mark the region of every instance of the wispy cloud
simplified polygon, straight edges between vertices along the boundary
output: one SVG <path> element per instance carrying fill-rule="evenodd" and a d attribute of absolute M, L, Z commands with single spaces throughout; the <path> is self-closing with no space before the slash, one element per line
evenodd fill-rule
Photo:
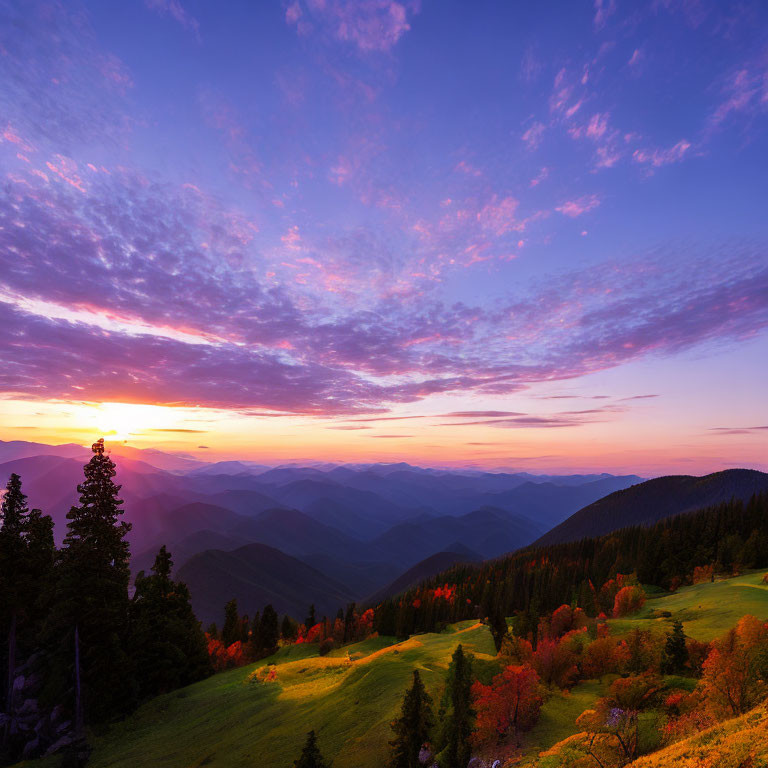
<path fill-rule="evenodd" d="M 710 432 L 716 433 L 720 435 L 758 435 L 768 431 L 768 425 L 760 425 L 762 426 L 739 427 L 722 427 L 710 428 Z"/>
<path fill-rule="evenodd" d="M 592 194 L 573 200 L 567 201 L 556 207 L 557 211 L 569 217 L 574 218 L 578 217 L 594 209 L 600 205 L 600 199 L 597 195 Z"/>
<path fill-rule="evenodd" d="M 184 7 L 179 0 L 145 0 L 146 7 L 164 16 L 168 16 L 186 29 L 192 32 L 199 39 L 200 32 L 199 23 Z"/>
<path fill-rule="evenodd" d="M 674 145 L 666 149 L 638 149 L 633 152 L 633 158 L 636 163 L 645 164 L 657 168 L 682 161 L 691 147 L 691 143 L 684 139 L 682 139 Z"/>
<path fill-rule="evenodd" d="M 363 53 L 389 51 L 410 28 L 410 18 L 421 9 L 418 0 L 399 2 L 392 0 L 301 0 L 295 0 L 287 6 L 285 17 L 288 24 L 295 27 L 301 35 L 317 33 L 328 35 L 336 40 L 353 44 Z"/>
<path fill-rule="evenodd" d="M 541 142 L 547 126 L 540 122 L 534 122 L 531 126 L 526 129 L 521 138 L 529 150 L 534 150 L 538 148 Z"/>

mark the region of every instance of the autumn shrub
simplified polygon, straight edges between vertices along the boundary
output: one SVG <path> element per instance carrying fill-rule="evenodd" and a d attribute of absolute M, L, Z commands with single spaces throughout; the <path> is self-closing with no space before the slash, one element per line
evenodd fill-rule
<path fill-rule="evenodd" d="M 629 616 L 639 611 L 644 605 L 646 598 L 644 590 L 638 585 L 622 587 L 616 594 L 614 601 L 612 612 L 614 618 Z"/>
<path fill-rule="evenodd" d="M 247 652 L 247 645 L 238 641 L 227 646 L 219 639 L 206 636 L 208 653 L 213 667 L 216 672 L 245 665 L 251 661 L 250 657 Z"/>
<path fill-rule="evenodd" d="M 693 584 L 707 583 L 713 581 L 714 569 L 714 565 L 710 564 L 708 565 L 695 567 L 693 573 Z"/>
<path fill-rule="evenodd" d="M 582 672 L 584 677 L 588 679 L 604 677 L 603 675 L 617 672 L 620 666 L 625 660 L 623 655 L 619 653 L 619 643 L 616 639 L 609 636 L 604 636 L 596 639 L 586 647 L 582 661 Z"/>
<path fill-rule="evenodd" d="M 637 711 L 645 710 L 655 706 L 659 701 L 663 688 L 663 683 L 659 677 L 651 673 L 646 673 L 613 680 L 611 684 L 608 693 L 605 698 L 606 706 L 614 708 Z"/>
<path fill-rule="evenodd" d="M 574 684 L 578 676 L 577 656 L 570 647 L 569 643 L 548 638 L 544 638 L 539 640 L 536 650 L 533 654 L 532 665 L 545 685 L 554 685 L 560 688 L 569 688 Z"/>

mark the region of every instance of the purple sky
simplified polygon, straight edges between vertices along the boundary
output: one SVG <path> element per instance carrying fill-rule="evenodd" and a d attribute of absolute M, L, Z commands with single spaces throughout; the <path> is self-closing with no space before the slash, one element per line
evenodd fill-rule
<path fill-rule="evenodd" d="M 314 0 L 215 3 L 191 0 L 0 2 L 0 393 L 0 438 L 75 436 L 77 425 L 56 421 L 55 409 L 109 402 L 182 406 L 186 409 L 154 444 L 227 454 L 213 433 L 238 434 L 238 452 L 265 456 L 267 442 L 296 457 L 387 457 L 536 467 L 717 468 L 735 463 L 767 467 L 768 291 L 768 4 L 709 0 L 518 2 Z M 204 412 L 211 436 L 189 433 L 190 409 Z"/>

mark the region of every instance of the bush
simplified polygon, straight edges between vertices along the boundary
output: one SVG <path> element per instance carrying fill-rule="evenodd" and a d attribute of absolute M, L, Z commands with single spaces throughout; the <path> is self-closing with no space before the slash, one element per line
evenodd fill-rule
<path fill-rule="evenodd" d="M 331 638 L 327 638 L 320 643 L 319 650 L 319 655 L 324 656 L 328 654 L 335 646 L 335 641 Z"/>

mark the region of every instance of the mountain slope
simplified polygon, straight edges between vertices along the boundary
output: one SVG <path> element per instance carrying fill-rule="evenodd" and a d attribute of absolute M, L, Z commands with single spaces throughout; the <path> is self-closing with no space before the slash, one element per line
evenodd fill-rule
<path fill-rule="evenodd" d="M 366 600 L 367 604 L 374 605 L 388 597 L 395 595 L 437 574 L 447 570 L 457 564 L 463 564 L 480 562 L 482 558 L 466 548 L 464 551 L 445 551 L 434 554 L 409 569 L 385 587 L 379 590 Z"/>
<path fill-rule="evenodd" d="M 768 489 L 768 474 L 749 469 L 732 469 L 700 477 L 690 476 L 667 476 L 649 480 L 624 490 L 617 491 L 583 508 L 545 534 L 535 542 L 536 547 L 576 540 L 586 537 L 602 535 L 624 527 L 649 524 L 670 516 L 727 501 L 733 498 L 747 500 L 753 494 Z"/>
<path fill-rule="evenodd" d="M 315 604 L 318 616 L 334 614 L 353 598 L 345 587 L 299 560 L 263 544 L 253 543 L 231 551 L 207 550 L 191 557 L 177 572 L 177 578 L 189 586 L 195 615 L 205 624 L 214 621 L 221 624 L 225 602 L 233 597 L 237 599 L 240 612 L 252 615 L 263 609 L 266 604 L 271 604 L 279 614 L 287 613 L 299 619 L 303 617 L 311 603 Z"/>
<path fill-rule="evenodd" d="M 272 509 L 262 512 L 254 518 L 248 518 L 239 522 L 229 530 L 229 535 L 249 541 L 259 542 L 278 549 L 292 556 L 301 557 L 308 554 L 320 553 L 339 558 L 351 558 L 360 547 L 361 543 L 295 509 Z"/>
<path fill-rule="evenodd" d="M 541 532 L 542 528 L 526 518 L 508 513 L 500 509 L 485 507 L 457 517 L 447 515 L 418 521 L 412 520 L 397 525 L 372 541 L 371 545 L 379 551 L 389 553 L 391 558 L 407 568 L 440 551 L 445 551 L 447 547 L 457 541 L 484 558 L 492 558 L 527 545 Z"/>

